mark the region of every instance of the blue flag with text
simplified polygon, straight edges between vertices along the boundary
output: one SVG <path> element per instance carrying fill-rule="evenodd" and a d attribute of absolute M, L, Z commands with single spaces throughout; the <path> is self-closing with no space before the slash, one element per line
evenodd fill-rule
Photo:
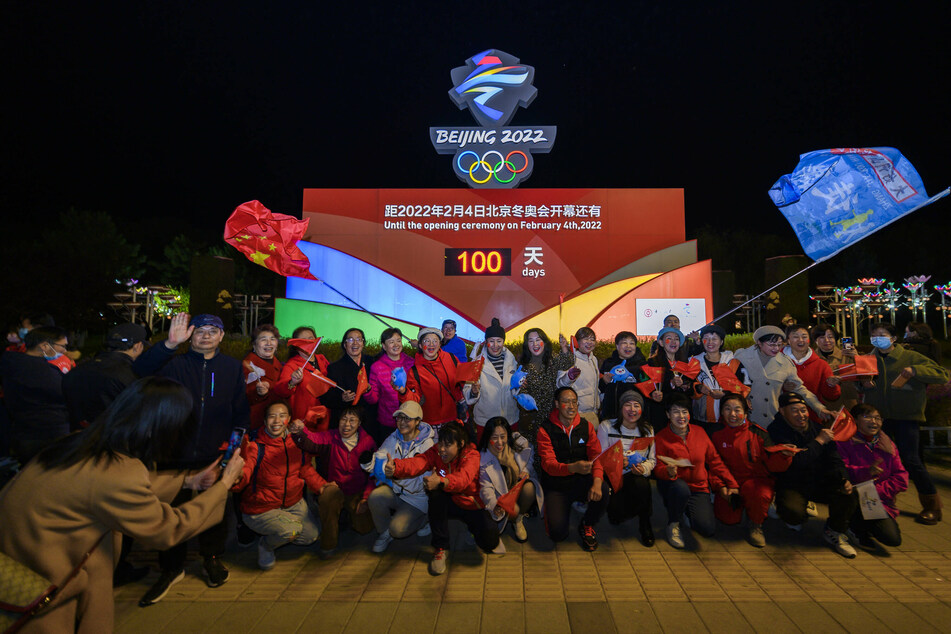
<path fill-rule="evenodd" d="M 800 162 L 792 173 L 781 177 L 769 191 L 769 195 L 793 228 L 806 254 L 815 261 L 826 259 L 897 219 L 948 194 L 948 189 L 929 199 L 919 175 L 909 161 L 896 148 L 875 148 L 840 148 L 809 152 L 800 156 Z"/>

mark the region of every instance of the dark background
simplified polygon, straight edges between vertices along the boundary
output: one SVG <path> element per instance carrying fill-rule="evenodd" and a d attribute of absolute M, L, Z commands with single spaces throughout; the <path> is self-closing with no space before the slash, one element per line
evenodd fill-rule
<path fill-rule="evenodd" d="M 5 3 L 1 27 L 4 67 L 0 204 L 7 229 L 3 258 L 3 314 L 30 308 L 74 306 L 99 296 L 83 274 L 106 278 L 130 271 L 148 283 L 167 283 L 183 273 L 168 263 L 211 246 L 220 246 L 224 221 L 238 203 L 257 198 L 274 211 L 300 214 L 302 189 L 313 187 L 460 187 L 447 158 L 436 154 L 427 138 L 430 125 L 474 125 L 472 117 L 449 102 L 450 70 L 481 50 L 498 47 L 534 67 L 538 96 L 530 107 L 517 112 L 510 125 L 558 125 L 558 139 L 550 155 L 538 155 L 528 187 L 684 187 L 688 238 L 700 238 L 700 255 L 737 272 L 737 292 L 761 291 L 763 257 L 801 253 L 799 243 L 765 193 L 777 178 L 793 169 L 804 151 L 843 146 L 894 146 L 915 165 L 932 195 L 950 184 L 948 107 L 943 88 L 950 71 L 949 3 L 784 3 L 765 9 L 762 3 L 566 3 L 355 3 L 345 8 L 329 3 L 70 3 Z M 898 278 L 931 273 L 936 284 L 951 278 L 946 249 L 948 199 L 896 223 L 815 270 L 812 282 L 851 283 L 859 275 Z M 266 272 L 245 283 L 266 288 L 275 282 Z"/>

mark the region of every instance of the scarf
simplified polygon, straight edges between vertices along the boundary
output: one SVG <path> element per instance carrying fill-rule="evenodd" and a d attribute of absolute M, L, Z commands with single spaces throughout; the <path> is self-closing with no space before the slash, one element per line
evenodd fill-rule
<path fill-rule="evenodd" d="M 497 356 L 492 356 L 486 349 L 486 357 L 490 362 L 495 369 L 501 379 L 502 378 L 504 380 L 503 374 L 504 362 L 504 353 Z"/>

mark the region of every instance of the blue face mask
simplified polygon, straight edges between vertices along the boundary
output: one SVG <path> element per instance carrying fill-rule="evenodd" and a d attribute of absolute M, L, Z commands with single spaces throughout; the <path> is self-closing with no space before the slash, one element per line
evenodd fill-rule
<path fill-rule="evenodd" d="M 870 340 L 872 345 L 876 348 L 880 350 L 884 350 L 890 348 L 892 344 L 891 337 L 883 337 L 881 336 L 877 337 L 873 336 Z"/>
<path fill-rule="evenodd" d="M 23 327 L 20 327 L 17 332 L 20 339 L 23 340 L 27 334 L 29 332 L 27 328 Z"/>

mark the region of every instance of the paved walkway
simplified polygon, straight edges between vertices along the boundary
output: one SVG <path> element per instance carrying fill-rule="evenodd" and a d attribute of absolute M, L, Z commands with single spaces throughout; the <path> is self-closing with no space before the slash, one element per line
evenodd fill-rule
<path fill-rule="evenodd" d="M 228 584 L 210 590 L 197 575 L 201 562 L 190 559 L 186 580 L 173 587 L 163 602 L 141 610 L 136 602 L 156 577 L 116 590 L 116 627 L 118 632 L 364 632 L 540 632 L 747 632 L 951 632 L 951 513 L 936 528 L 914 524 L 913 513 L 919 509 L 913 492 L 899 497 L 904 544 L 899 548 L 870 553 L 862 551 L 851 561 L 836 555 L 821 542 L 822 519 L 811 519 L 800 534 L 791 532 L 777 520 L 767 520 L 765 531 L 769 545 L 760 551 L 747 545 L 743 528 L 718 526 L 717 539 L 688 538 L 688 551 L 673 550 L 663 538 L 664 511 L 655 491 L 654 527 L 658 537 L 656 547 L 646 548 L 638 542 L 636 521 L 613 527 L 604 520 L 599 530 L 600 548 L 593 554 L 582 552 L 575 540 L 552 549 L 538 520 L 529 521 L 530 542 L 518 545 L 508 530 L 503 539 L 509 552 L 503 556 L 484 556 L 464 544 L 460 523 L 452 522 L 455 542 L 447 575 L 432 578 L 426 570 L 432 552 L 427 539 L 413 537 L 394 543 L 382 557 L 368 552 L 374 537 L 343 533 L 341 553 L 324 562 L 310 549 L 287 547 L 278 551 L 278 566 L 265 573 L 256 568 L 256 548 L 229 551 L 225 558 L 232 572 Z M 951 509 L 951 470 L 934 469 L 946 509 Z M 133 553 L 143 561 L 156 561 L 150 553 Z"/>

